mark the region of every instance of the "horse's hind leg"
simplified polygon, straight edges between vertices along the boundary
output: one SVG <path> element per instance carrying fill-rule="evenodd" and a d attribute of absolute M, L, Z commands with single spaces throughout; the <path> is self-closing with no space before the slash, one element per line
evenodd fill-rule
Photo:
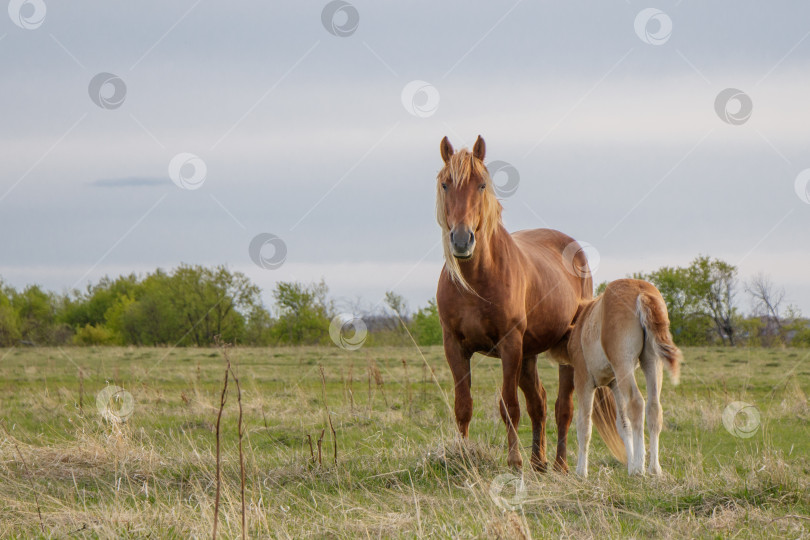
<path fill-rule="evenodd" d="M 546 392 L 539 378 L 536 367 L 537 355 L 523 357 L 519 385 L 525 396 L 528 414 L 532 423 L 532 442 L 531 465 L 536 470 L 545 472 L 547 466 L 546 451 L 546 439 L 545 428 L 547 407 L 546 402 Z"/>
<path fill-rule="evenodd" d="M 641 366 L 646 378 L 647 392 L 647 403 L 646 412 L 649 435 L 649 459 L 648 472 L 652 475 L 660 475 L 662 471 L 659 462 L 659 437 L 663 424 L 663 416 L 660 402 L 663 374 L 662 360 L 654 353 L 654 349 L 646 344 L 641 356 Z"/>
<path fill-rule="evenodd" d="M 471 394 L 471 382 L 470 361 L 471 355 L 465 354 L 458 342 L 451 337 L 445 337 L 444 342 L 445 355 L 453 376 L 455 401 L 454 409 L 457 425 L 461 435 L 464 439 L 468 438 L 469 425 L 472 417 L 473 409 L 473 400 Z"/>
<path fill-rule="evenodd" d="M 558 395 L 555 405 L 555 417 L 557 426 L 558 436 L 557 449 L 555 461 L 555 469 L 565 472 L 568 472 L 567 457 L 567 437 L 573 415 L 574 370 L 572 366 L 568 365 L 559 365 L 559 386 Z"/>

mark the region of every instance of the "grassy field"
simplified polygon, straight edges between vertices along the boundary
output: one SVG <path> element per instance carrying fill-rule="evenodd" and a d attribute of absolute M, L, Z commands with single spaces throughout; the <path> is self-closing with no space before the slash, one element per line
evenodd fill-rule
<path fill-rule="evenodd" d="M 230 353 L 241 387 L 243 407 L 246 517 L 249 537 L 626 537 L 800 537 L 810 535 L 810 350 L 686 348 L 681 386 L 673 387 L 666 376 L 662 399 L 666 427 L 661 435 L 663 479 L 629 477 L 594 434 L 589 478 L 525 470 L 522 487 L 506 466 L 505 431 L 495 404 L 501 374 L 499 361 L 475 356 L 472 384 L 476 406 L 469 445 L 456 441 L 450 375 L 439 347 L 424 350 L 424 359 L 415 348 L 362 348 L 356 351 L 314 348 L 234 349 Z M 215 349 L 66 348 L 0 350 L 0 537 L 208 537 L 212 532 L 216 493 L 215 428 L 224 373 L 224 357 Z M 232 379 L 222 421 L 222 472 L 219 531 L 223 538 L 241 535 L 241 516 L 236 387 Z M 743 438 L 730 433 L 721 421 L 724 409 L 734 401 L 748 402 L 759 412 L 760 426 L 752 415 Z M 110 384 L 123 387 L 133 398 L 112 401 L 118 415 L 130 414 L 126 422 L 105 420 L 97 406 L 96 395 Z M 539 372 L 550 397 L 557 397 L 556 368 L 541 360 Z M 524 409 L 520 429 L 527 464 L 531 428 Z M 549 454 L 557 441 L 554 421 L 548 422 Z M 576 436 L 572 425 L 569 464 L 576 462 Z M 337 437 L 336 463 L 329 417 Z M 324 432 L 319 461 L 318 440 Z"/>

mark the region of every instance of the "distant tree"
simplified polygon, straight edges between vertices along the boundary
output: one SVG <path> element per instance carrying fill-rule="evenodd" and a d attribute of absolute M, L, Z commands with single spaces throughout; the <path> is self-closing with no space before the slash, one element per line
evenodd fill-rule
<path fill-rule="evenodd" d="M 781 313 L 782 304 L 785 297 L 785 290 L 782 288 L 777 288 L 768 276 L 762 273 L 758 273 L 745 283 L 745 291 L 751 296 L 753 312 L 754 316 L 766 318 L 765 331 L 774 326 L 774 332 L 780 341 L 784 340 L 784 332 L 785 330 Z"/>
<path fill-rule="evenodd" d="M 705 343 L 711 327 L 711 320 L 702 309 L 700 292 L 695 283 L 688 268 L 674 267 L 663 267 L 647 275 L 639 274 L 633 276 L 638 279 L 644 279 L 651 282 L 658 288 L 666 302 L 673 336 L 676 342 L 681 345 L 695 345 Z"/>
<path fill-rule="evenodd" d="M 256 346 L 265 346 L 270 344 L 273 339 L 272 332 L 273 320 L 270 313 L 261 305 L 256 305 L 247 316 L 244 333 L 243 343 Z"/>
<path fill-rule="evenodd" d="M 427 306 L 417 311 L 414 315 L 411 325 L 411 330 L 417 343 L 424 346 L 435 345 L 439 345 L 443 343 L 442 330 L 438 312 L 437 304 L 435 299 L 431 299 Z"/>
<path fill-rule="evenodd" d="M 595 288 L 594 292 L 594 296 L 598 296 L 602 294 L 605 290 L 608 284 L 608 281 L 602 281 L 602 282 L 598 284 Z M 641 279 L 645 279 L 643 278 L 638 278 Z"/>
<path fill-rule="evenodd" d="M 55 320 L 56 308 L 53 296 L 43 290 L 37 285 L 29 285 L 21 292 L 15 292 L 11 300 L 12 305 L 17 314 L 21 339 L 36 344 L 46 344 L 50 342 L 51 334 Z"/>
<path fill-rule="evenodd" d="M 737 310 L 734 305 L 737 283 L 737 268 L 721 260 L 700 256 L 694 260 L 690 266 L 689 270 L 695 286 L 707 311 L 714 321 L 716 332 L 724 344 L 735 345 L 735 334 L 738 318 Z"/>
<path fill-rule="evenodd" d="M 298 344 L 313 344 L 323 342 L 328 336 L 328 332 L 332 307 L 327 297 L 329 289 L 323 281 L 313 284 L 306 284 L 299 282 L 278 282 L 273 293 L 279 314 L 278 318 L 272 328 L 272 334 L 276 341 L 281 343 Z"/>
<path fill-rule="evenodd" d="M 0 281 L 0 347 L 9 347 L 17 344 L 21 338 L 21 334 L 19 328 L 19 323 L 17 314 L 12 305 L 12 299 L 15 295 L 15 291 Z"/>
<path fill-rule="evenodd" d="M 113 279 L 106 276 L 101 278 L 96 285 L 89 284 L 84 292 L 75 291 L 65 296 L 60 307 L 58 318 L 62 322 L 66 323 L 75 328 L 80 328 L 89 325 L 97 326 L 106 324 L 109 310 L 117 303 L 122 296 L 131 295 L 139 288 L 138 277 L 134 274 Z"/>
<path fill-rule="evenodd" d="M 407 304 L 404 297 L 391 291 L 387 291 L 385 294 L 385 303 L 398 317 L 401 321 L 406 322 L 408 317 L 407 308 Z"/>

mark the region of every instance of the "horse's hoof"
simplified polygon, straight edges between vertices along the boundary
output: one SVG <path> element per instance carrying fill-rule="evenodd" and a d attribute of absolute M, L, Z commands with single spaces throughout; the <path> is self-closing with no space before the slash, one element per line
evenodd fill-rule
<path fill-rule="evenodd" d="M 521 457 L 519 455 L 515 458 L 510 456 L 507 460 L 508 465 L 513 468 L 518 470 L 522 469 L 523 465 L 523 461 Z"/>
<path fill-rule="evenodd" d="M 566 462 L 562 462 L 558 460 L 554 462 L 554 467 L 553 467 L 555 471 L 561 473 L 566 474 L 569 472 L 569 468 Z"/>
<path fill-rule="evenodd" d="M 542 473 L 547 472 L 547 467 L 548 465 L 546 461 L 542 461 L 533 458 L 531 461 L 532 468 L 536 471 Z"/>

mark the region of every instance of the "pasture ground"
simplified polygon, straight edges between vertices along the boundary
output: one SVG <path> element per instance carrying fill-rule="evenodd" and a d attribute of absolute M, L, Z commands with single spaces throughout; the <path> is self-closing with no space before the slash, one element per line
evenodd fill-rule
<path fill-rule="evenodd" d="M 243 405 L 248 537 L 650 537 L 802 537 L 810 534 L 810 351 L 785 349 L 686 348 L 681 386 L 673 387 L 666 374 L 662 399 L 666 427 L 661 435 L 663 479 L 629 477 L 594 433 L 589 478 L 526 470 L 522 489 L 505 464 L 505 431 L 495 404 L 501 373 L 498 359 L 473 358 L 475 412 L 468 446 L 458 444 L 452 412 L 452 382 L 440 348 L 426 348 L 423 359 L 414 347 L 365 348 L 348 352 L 335 347 L 232 349 L 230 354 L 239 376 Z M 215 493 L 215 426 L 224 372 L 223 356 L 215 349 L 68 348 L 0 350 L 0 537 L 210 537 L 213 522 Z M 236 387 L 231 380 L 222 426 L 223 461 L 219 527 L 221 537 L 239 537 L 241 526 Z M 108 385 L 120 385 L 134 396 L 134 410 L 126 423 L 106 422 L 96 408 L 96 394 Z M 760 412 L 761 424 L 750 438 L 735 437 L 723 426 L 722 412 L 733 401 L 749 402 Z M 557 393 L 556 368 L 541 358 L 540 375 L 550 397 L 550 412 Z M 527 465 L 531 425 L 524 411 L 519 425 Z M 568 458 L 573 470 L 576 460 L 576 429 L 572 424 Z M 547 427 L 551 457 L 556 443 L 556 427 L 551 417 Z M 326 406 L 337 436 L 337 465 L 334 459 Z M 317 454 L 322 429 L 321 464 Z M 41 509 L 42 534 L 36 499 Z"/>

